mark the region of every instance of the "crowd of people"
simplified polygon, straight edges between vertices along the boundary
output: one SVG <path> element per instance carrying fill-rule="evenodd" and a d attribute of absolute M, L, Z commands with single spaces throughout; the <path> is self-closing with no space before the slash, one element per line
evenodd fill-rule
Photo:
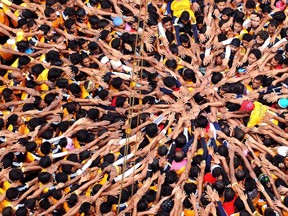
<path fill-rule="evenodd" d="M 288 216 L 288 210 L 288 25 L 288 9 L 286 0 L 71 0 L 0 0 L 0 168 L 0 211 L 3 216 L 51 215 L 78 216 L 146 215 L 171 216 L 250 216 Z"/>

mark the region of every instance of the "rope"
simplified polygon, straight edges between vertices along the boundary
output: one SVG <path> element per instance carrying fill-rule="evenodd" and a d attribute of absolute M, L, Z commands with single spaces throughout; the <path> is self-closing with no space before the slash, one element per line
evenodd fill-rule
<path fill-rule="evenodd" d="M 129 103 L 130 105 L 132 101 L 132 105 L 129 107 L 128 112 L 128 116 L 130 116 L 130 118 L 128 120 L 129 126 L 131 130 L 132 122 L 132 117 L 133 109 L 135 105 L 135 91 L 130 88 L 130 96 Z M 121 170 L 126 170 L 127 165 L 128 145 L 128 141 L 131 134 L 131 131 L 128 131 L 130 132 L 126 134 L 126 138 L 124 152 L 124 158 L 123 169 Z M 126 173 L 122 171 L 122 176 L 121 180 L 120 193 L 118 201 L 117 215 L 119 214 L 120 206 L 121 203 L 120 203 L 122 196 L 123 185 L 124 179 L 124 173 Z M 136 57 L 137 43 L 139 38 L 139 33 L 137 33 L 136 38 L 135 47 L 133 57 L 134 62 L 136 61 L 137 58 Z M 141 4 L 141 0 L 140 2 L 139 13 L 138 26 L 138 28 L 140 24 L 141 10 L 143 5 Z M 144 34 L 143 32 L 141 39 L 140 51 L 141 50 L 142 50 L 144 42 Z M 135 62 L 133 65 L 132 70 L 132 74 L 131 79 L 132 81 L 134 80 L 135 66 Z M 134 167 L 133 172 L 133 179 L 134 177 L 135 169 L 135 165 Z M 147 9 L 145 9 L 145 18 L 147 15 Z M 145 1 L 145 5 L 147 6 L 147 0 Z M 137 62 L 138 63 L 137 66 L 139 66 L 139 63 Z M 142 71 L 141 73 L 141 78 L 142 76 Z M 137 128 L 138 126 L 138 121 L 137 123 Z M 142 24 L 145 25 L 145 22 Z M 133 192 L 133 187 L 132 190 Z"/>
<path fill-rule="evenodd" d="M 141 105 L 138 110 L 137 113 L 137 131 L 139 131 L 140 114 L 140 107 L 142 110 L 142 104 L 143 106 L 142 102 Z M 144 47 L 144 34 L 143 32 L 141 39 L 140 50 L 142 50 Z M 148 0 L 145 0 L 145 6 L 146 4 L 145 11 L 145 18 L 146 20 L 148 10 L 147 6 L 148 4 Z M 140 61 L 142 66 L 140 72 L 140 80 L 142 80 L 143 66 L 143 59 Z M 134 156 L 133 158 L 135 162 L 135 157 L 138 149 L 134 148 Z M 142 86 L 141 84 L 140 91 L 140 98 L 142 98 Z M 134 181 L 135 167 L 134 165 L 133 170 L 133 183 Z M 132 184 L 132 195 L 133 197 L 134 185 L 134 184 Z M 143 25 L 143 31 L 145 28 L 146 22 L 144 22 Z M 138 143 L 138 139 L 136 136 L 136 143 Z M 142 56 L 142 52 L 140 54 L 140 56 Z"/>

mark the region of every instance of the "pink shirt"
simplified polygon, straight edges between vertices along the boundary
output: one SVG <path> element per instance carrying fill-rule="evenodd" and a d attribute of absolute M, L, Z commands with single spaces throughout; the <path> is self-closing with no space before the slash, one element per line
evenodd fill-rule
<path fill-rule="evenodd" d="M 179 170 L 184 166 L 186 165 L 187 161 L 188 160 L 184 159 L 180 162 L 175 162 L 173 159 L 172 164 L 170 170 L 175 170 L 175 171 Z"/>

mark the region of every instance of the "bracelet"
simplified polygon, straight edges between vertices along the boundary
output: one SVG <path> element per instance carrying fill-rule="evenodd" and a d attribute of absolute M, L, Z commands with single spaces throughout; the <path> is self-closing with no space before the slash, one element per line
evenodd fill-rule
<path fill-rule="evenodd" d="M 236 186 L 234 185 L 238 185 L 238 183 L 236 182 L 234 182 L 231 187 Z"/>

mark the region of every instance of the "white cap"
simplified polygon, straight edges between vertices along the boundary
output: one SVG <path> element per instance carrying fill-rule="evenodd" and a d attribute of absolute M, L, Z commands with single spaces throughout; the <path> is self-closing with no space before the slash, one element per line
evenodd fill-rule
<path fill-rule="evenodd" d="M 107 56 L 103 56 L 100 62 L 103 64 L 107 64 L 105 63 L 109 62 L 109 58 Z"/>
<path fill-rule="evenodd" d="M 122 66 L 122 65 L 121 61 L 118 61 L 110 60 L 111 65 L 113 69 L 117 69 L 118 67 Z"/>

